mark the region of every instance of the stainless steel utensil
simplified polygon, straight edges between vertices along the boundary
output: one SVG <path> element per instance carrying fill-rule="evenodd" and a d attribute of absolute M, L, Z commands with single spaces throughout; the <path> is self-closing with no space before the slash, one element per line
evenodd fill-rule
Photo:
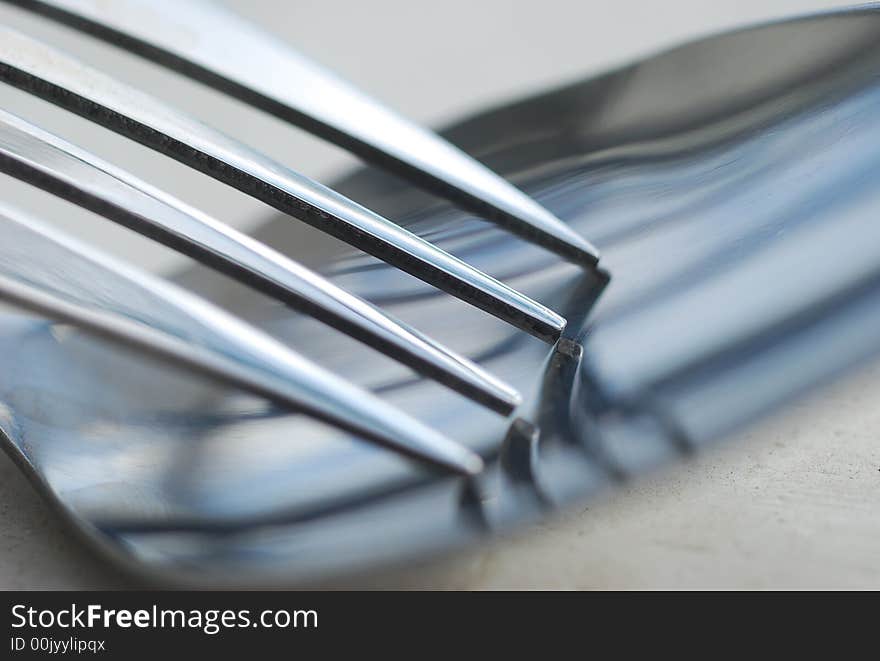
<path fill-rule="evenodd" d="M 26 36 L 5 28 L 0 35 L 0 79 L 84 116 L 152 147 L 375 254 L 544 339 L 555 340 L 565 323 L 561 317 L 345 198 L 209 127 Z M 3 170 L 193 256 L 311 314 L 502 413 L 509 414 L 520 400 L 515 392 L 473 365 L 267 248 L 202 215 L 84 151 L 11 115 L 0 116 L 4 145 Z M 521 228 L 527 224 L 538 241 L 559 247 L 566 243 L 571 250 L 591 251 L 591 247 L 514 188 L 437 137 L 420 131 L 376 106 L 372 113 L 380 133 L 400 125 L 399 138 L 383 140 L 389 149 L 422 135 L 422 159 L 433 149 L 432 171 L 463 176 L 455 170 L 466 166 L 471 193 L 485 191 L 486 202 L 507 210 L 506 217 Z M 277 69 L 289 60 L 284 81 L 274 86 L 300 90 L 293 98 L 311 99 L 316 89 L 328 105 L 313 107 L 311 114 L 339 124 L 353 113 L 360 118 L 373 104 L 359 95 L 356 106 L 349 98 L 357 94 L 278 45 L 271 54 L 253 46 L 254 68 L 239 73 L 254 78 L 270 64 Z M 205 34 L 217 39 L 237 30 L 255 39 L 255 30 L 215 6 L 197 2 L 173 6 L 189 10 L 188 20 L 216 26 Z M 465 472 L 480 468 L 479 458 L 459 447 L 464 463 L 453 462 L 397 438 L 396 445 L 436 463 Z M 116 4 L 109 12 L 124 24 L 139 25 L 142 14 L 159 17 L 155 3 Z M 167 35 L 175 27 L 162 17 L 152 30 Z M 354 424 L 339 408 L 332 420 Z M 115 323 L 118 339 L 130 339 Z M 91 3 L 81 3 L 80 10 L 95 11 Z M 594 266 L 597 257 L 590 251 L 588 262 Z M 148 343 L 155 350 L 159 342 Z"/>
<path fill-rule="evenodd" d="M 0 43 L 0 78 L 82 114 L 322 227 L 321 210 L 333 234 L 387 262 L 342 250 L 318 277 L 291 262 L 297 246 L 285 244 L 284 219 L 271 221 L 253 238 L 272 237 L 272 251 L 18 118 L 0 117 L 3 169 L 182 250 L 260 290 L 258 295 L 230 286 L 221 312 L 189 294 L 48 233 L 16 210 L 3 211 L 28 250 L 0 249 L 6 295 L 16 302 L 188 364 L 168 367 L 41 318 L 10 314 L 3 319 L 2 426 L 9 448 L 74 524 L 110 556 L 150 576 L 207 584 L 312 581 L 474 541 L 699 447 L 876 351 L 880 254 L 876 219 L 880 145 L 873 136 L 880 95 L 876 79 L 880 11 L 870 8 L 813 16 L 713 37 L 602 76 L 470 118 L 443 133 L 448 140 L 531 193 L 534 203 L 456 149 L 370 105 L 363 124 L 340 110 L 367 103 L 343 85 L 334 97 L 311 65 L 251 27 L 238 28 L 249 59 L 226 56 L 233 18 L 195 2 L 178 11 L 152 12 L 153 3 L 115 3 L 101 15 L 90 2 L 17 3 L 151 58 L 336 141 L 408 179 L 406 184 L 368 168 L 326 190 L 228 138 L 11 32 Z M 319 325 L 328 323 L 478 400 L 474 404 Z M 286 391 L 314 375 L 331 391 L 338 381 L 324 370 L 346 377 L 335 396 L 312 397 Z M 216 26 L 194 44 L 176 40 L 174 25 Z M 177 284 L 196 293 L 207 288 L 205 270 L 181 274 Z M 602 294 L 605 279 L 584 236 L 595 240 L 614 279 Z M 303 98 L 281 80 L 312 81 L 321 93 Z M 445 193 L 455 206 L 412 191 L 413 183 Z M 378 311 L 378 307 L 431 333 L 432 342 Z M 439 464 L 477 477 L 440 474 L 411 456 Z M 406 450 L 408 456 L 363 442 L 365 438 Z M 323 367 L 304 362 L 286 347 L 293 345 Z M 64 276 L 73 263 L 83 264 L 83 278 Z M 450 292 L 494 315 L 466 309 Z M 253 358 L 254 343 L 270 352 Z"/>

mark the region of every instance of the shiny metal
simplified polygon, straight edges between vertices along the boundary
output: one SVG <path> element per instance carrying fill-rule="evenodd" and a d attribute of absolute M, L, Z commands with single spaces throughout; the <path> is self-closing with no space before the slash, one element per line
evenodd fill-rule
<path fill-rule="evenodd" d="M 100 336 L 145 350 L 178 365 L 184 365 L 234 386 L 239 387 L 412 456 L 464 474 L 477 473 L 483 468 L 479 456 L 410 418 L 357 387 L 310 362 L 254 328 L 177 287 L 123 265 L 7 207 L 0 207 L 0 227 L 4 241 L 0 242 L 0 299 L 40 314 L 90 330 Z"/>
<path fill-rule="evenodd" d="M 348 243 L 548 342 L 556 341 L 566 321 L 552 311 L 365 208 L 235 140 L 133 88 L 84 65 L 62 53 L 13 30 L 0 27 L 0 80 L 44 99 L 165 154 Z"/>
<path fill-rule="evenodd" d="M 309 61 L 284 42 L 215 3 L 198 0 L 117 0 L 111 3 L 94 0 L 46 0 L 39 2 L 12 0 L 15 4 L 88 32 L 227 93 L 338 144 L 371 161 L 387 166 L 410 180 L 457 201 L 523 237 L 585 267 L 595 267 L 599 257 L 595 248 L 529 197 L 448 142 L 387 109 L 330 72 Z"/>
<path fill-rule="evenodd" d="M 530 194 L 578 233 L 594 238 L 613 277 L 603 291 L 581 270 L 447 205 L 439 208 L 380 170 L 367 168 L 335 185 L 377 210 L 564 313 L 570 324 L 554 349 L 480 314 L 460 314 L 453 300 L 389 267 L 342 249 L 321 274 L 398 317 L 418 316 L 425 331 L 515 386 L 525 399 L 510 422 L 427 381 L 401 376 L 379 356 L 355 354 L 313 329 L 317 323 L 229 290 L 223 306 L 312 357 L 482 455 L 487 467 L 477 478 L 444 477 L 301 416 L 266 409 L 262 401 L 153 366 L 72 332 L 61 343 L 51 329 L 10 314 L 0 319 L 0 423 L 8 446 L 77 528 L 113 559 L 155 579 L 203 584 L 269 585 L 314 583 L 478 541 L 490 533 L 506 531 L 704 446 L 880 352 L 880 78 L 880 9 L 875 6 L 765 25 L 704 39 L 591 79 L 463 120 L 443 134 Z M 273 218 L 255 234 L 286 254 L 297 252 L 285 218 Z M 199 293 L 213 284 L 202 272 L 182 272 L 177 281 Z"/>
<path fill-rule="evenodd" d="M 325 279 L 259 242 L 206 215 L 89 153 L 0 109 L 0 171 L 22 179 L 178 250 L 342 331 L 422 373 L 503 414 L 509 414 L 521 400 L 516 392 L 474 364 L 387 315 L 377 308 L 335 286 Z"/>

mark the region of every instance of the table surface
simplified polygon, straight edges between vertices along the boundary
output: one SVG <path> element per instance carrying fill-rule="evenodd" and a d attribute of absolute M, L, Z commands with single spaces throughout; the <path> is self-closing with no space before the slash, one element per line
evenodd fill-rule
<path fill-rule="evenodd" d="M 341 581 L 338 585 L 358 587 L 509 588 L 788 588 L 823 587 L 880 588 L 880 453 L 880 366 L 874 365 L 806 399 L 703 454 L 517 534 L 444 559 Z M 327 1 L 284 3 L 252 0 L 230 3 L 291 41 L 304 52 L 416 120 L 436 124 L 475 109 L 560 82 L 577 79 L 685 39 L 750 22 L 851 3 L 803 0 L 668 0 L 664 3 L 589 1 L 411 3 L 406 0 L 359 3 Z M 80 544 L 62 525 L 10 460 L 0 454 L 0 588 L 123 588 L 135 585 Z M 12 24 L 148 86 L 195 112 L 210 108 L 212 123 L 236 131 L 257 146 L 296 160 L 296 168 L 323 181 L 353 162 L 349 155 L 293 131 L 280 136 L 278 122 L 264 117 L 242 123 L 242 108 L 109 49 L 73 39 L 67 31 L 39 23 L 17 10 L 0 8 L 0 22 Z M 91 148 L 163 187 L 246 229 L 258 215 L 252 202 L 232 193 L 205 195 L 204 182 L 147 154 L 120 152 L 120 141 L 22 95 L 4 90 L 4 106 L 68 137 L 89 138 Z M 111 232 L 93 218 L 64 211 L 81 235 L 143 266 L 159 270 L 173 268 L 176 257 L 163 248 L 147 251 L 124 232 Z M 0 179 L 0 195 L 16 195 L 50 211 L 55 204 L 5 179 Z"/>

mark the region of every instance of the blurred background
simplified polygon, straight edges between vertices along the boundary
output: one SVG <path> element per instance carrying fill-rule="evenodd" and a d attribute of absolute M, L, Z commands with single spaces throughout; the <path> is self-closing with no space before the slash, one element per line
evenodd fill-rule
<path fill-rule="evenodd" d="M 810 399 L 713 451 L 611 495 L 608 499 L 481 548 L 441 561 L 358 580 L 359 586 L 491 588 L 496 587 L 610 588 L 687 587 L 880 587 L 880 454 L 876 430 L 880 428 L 880 368 L 871 368 Z M 375 2 L 226 0 L 229 5 L 284 37 L 301 51 L 413 119 L 435 127 L 482 108 L 585 77 L 685 40 L 754 22 L 851 4 L 832 0 L 677 0 L 625 3 L 597 0 L 444 2 L 380 1 Z M 198 116 L 326 184 L 358 163 L 345 152 L 137 59 L 0 4 L 0 21 L 39 37 Z M 103 588 L 127 585 L 125 578 L 105 567 L 66 533 L 10 461 L 0 456 L 0 588 Z M 183 199 L 240 228 L 252 228 L 271 214 L 266 206 L 156 154 L 1 84 L 0 105 L 92 150 Z M 167 250 L 0 174 L 0 195 L 141 266 L 164 272 L 174 271 L 181 258 Z"/>

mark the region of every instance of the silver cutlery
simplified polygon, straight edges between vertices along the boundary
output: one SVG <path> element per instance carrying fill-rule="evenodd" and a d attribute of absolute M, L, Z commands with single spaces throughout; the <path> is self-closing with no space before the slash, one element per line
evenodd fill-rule
<path fill-rule="evenodd" d="M 0 209 L 6 245 L 0 247 L 0 296 L 24 310 L 0 316 L 0 424 L 8 449 L 81 533 L 110 557 L 149 577 L 209 585 L 313 582 L 466 544 L 533 519 L 705 445 L 877 352 L 880 299 L 878 85 L 880 13 L 873 7 L 794 19 L 704 39 L 595 78 L 488 111 L 434 135 L 390 113 L 261 30 L 205 2 L 12 2 L 124 48 L 350 149 L 372 164 L 327 188 L 206 125 L 23 34 L 0 31 L 0 80 L 68 109 L 270 204 L 280 212 L 248 238 L 84 150 L 8 113 L 0 113 L 0 169 L 171 247 L 249 288 L 230 286 L 219 307 L 201 298 L 209 272 L 185 269 L 172 284 L 136 270 L 47 227 L 9 204 Z M 295 217 L 349 243 L 315 273 L 295 262 L 298 247 L 284 232 Z"/>

